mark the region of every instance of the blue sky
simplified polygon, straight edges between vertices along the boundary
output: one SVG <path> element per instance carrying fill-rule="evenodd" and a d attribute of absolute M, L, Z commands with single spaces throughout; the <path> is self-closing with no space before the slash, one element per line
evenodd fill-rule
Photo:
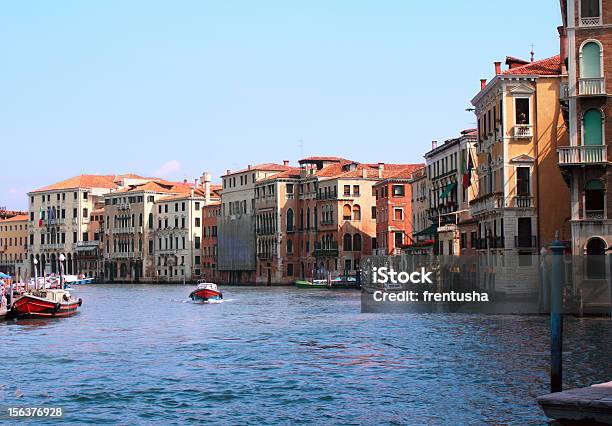
<path fill-rule="evenodd" d="M 366 162 L 420 162 L 432 139 L 442 140 L 455 136 L 461 129 L 474 127 L 474 115 L 465 111 L 479 87 L 479 78 L 492 78 L 494 61 L 509 55 L 527 58 L 533 42 L 537 59 L 558 54 L 559 1 L 549 0 L 411 2 L 407 0 L 340 1 L 328 0 L 288 1 L 131 1 L 72 1 L 4 2 L 0 22 L 2 64 L 0 70 L 0 140 L 3 164 L 0 185 L 0 206 L 26 209 L 26 191 L 81 173 L 135 173 L 191 180 L 207 170 L 217 177 L 226 170 L 263 162 L 290 160 L 294 164 L 301 155 L 338 155 Z"/>

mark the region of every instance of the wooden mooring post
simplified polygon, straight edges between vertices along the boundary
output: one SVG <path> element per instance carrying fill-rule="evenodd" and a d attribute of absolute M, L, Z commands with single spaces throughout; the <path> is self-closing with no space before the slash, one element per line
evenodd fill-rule
<path fill-rule="evenodd" d="M 551 393 L 562 392 L 562 359 L 563 341 L 562 290 L 564 283 L 564 269 L 563 256 L 565 248 L 564 244 L 556 238 L 551 244 L 550 248 L 552 253 L 551 278 L 550 314 L 551 336 L 551 356 L 550 385 Z"/>

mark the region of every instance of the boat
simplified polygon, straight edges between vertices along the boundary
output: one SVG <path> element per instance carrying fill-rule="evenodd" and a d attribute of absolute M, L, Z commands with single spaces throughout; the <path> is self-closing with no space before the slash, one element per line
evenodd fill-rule
<path fill-rule="evenodd" d="M 341 289 L 357 289 L 361 288 L 359 280 L 354 276 L 344 275 L 346 276 L 339 276 L 331 280 L 331 287 Z"/>
<path fill-rule="evenodd" d="M 306 289 L 304 288 L 321 289 L 325 289 L 330 288 L 330 286 L 328 282 L 328 280 L 320 279 L 316 279 L 318 280 L 307 281 L 309 280 L 299 280 L 295 282 L 296 287 L 299 288 Z"/>
<path fill-rule="evenodd" d="M 83 276 L 71 275 L 66 275 L 65 278 L 65 284 L 68 285 L 84 285 L 91 284 L 94 282 L 94 278 L 88 278 Z"/>
<path fill-rule="evenodd" d="M 14 301 L 12 305 L 10 315 L 16 317 L 32 317 L 36 318 L 59 317 L 64 317 L 72 315 L 76 313 L 78 308 L 82 305 L 82 300 L 72 297 L 67 289 L 41 289 L 27 292 L 23 294 Z"/>
<path fill-rule="evenodd" d="M 218 289 L 216 284 L 208 282 L 203 281 L 199 281 L 196 289 L 190 293 L 189 298 L 195 301 L 204 301 L 215 300 L 219 301 L 223 299 L 223 295 Z"/>

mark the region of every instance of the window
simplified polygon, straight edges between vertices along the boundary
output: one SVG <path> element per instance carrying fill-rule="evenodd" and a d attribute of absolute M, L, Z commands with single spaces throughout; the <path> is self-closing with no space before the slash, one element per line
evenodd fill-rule
<path fill-rule="evenodd" d="M 352 236 L 349 234 L 345 234 L 343 238 L 343 250 L 346 251 L 352 251 Z"/>
<path fill-rule="evenodd" d="M 352 214 L 352 210 L 350 205 L 349 204 L 345 204 L 343 207 L 343 220 L 351 220 Z"/>
<path fill-rule="evenodd" d="M 84 208 L 83 211 L 83 218 L 87 218 L 89 217 L 88 213 L 88 209 L 86 208 Z"/>
<path fill-rule="evenodd" d="M 344 185 L 344 196 L 350 196 L 350 185 Z"/>
<path fill-rule="evenodd" d="M 403 197 L 405 194 L 405 190 L 404 185 L 393 185 L 392 189 L 394 198 L 395 197 Z"/>
<path fill-rule="evenodd" d="M 398 248 L 402 247 L 403 243 L 404 236 L 403 232 L 395 232 L 394 235 L 394 248 Z"/>
<path fill-rule="evenodd" d="M 353 196 L 357 197 L 360 196 L 360 189 L 359 185 L 353 185 Z"/>
<path fill-rule="evenodd" d="M 401 208 L 394 208 L 394 220 L 397 221 L 403 221 L 403 209 Z"/>
<path fill-rule="evenodd" d="M 603 145 L 603 117 L 601 111 L 597 109 L 590 109 L 583 115 L 583 145 Z"/>
<path fill-rule="evenodd" d="M 77 208 L 73 208 L 73 218 L 77 218 L 78 216 Z"/>
<path fill-rule="evenodd" d="M 372 206 L 371 209 L 371 215 L 372 219 L 376 219 L 377 217 L 377 211 L 376 206 Z"/>
<path fill-rule="evenodd" d="M 516 192 L 518 196 L 530 196 L 530 167 L 517 167 L 516 170 L 517 177 L 516 188 Z"/>
<path fill-rule="evenodd" d="M 516 124 L 521 125 L 526 125 L 530 124 L 530 120 L 529 99 L 527 98 L 515 98 L 515 120 Z"/>
<path fill-rule="evenodd" d="M 287 232 L 293 232 L 294 230 L 294 214 L 292 209 L 288 209 L 287 211 L 286 220 L 286 228 Z"/>
<path fill-rule="evenodd" d="M 601 47 L 597 42 L 591 41 L 584 44 L 580 53 L 582 60 L 580 70 L 580 78 L 599 78 L 602 76 L 601 71 Z"/>
<path fill-rule="evenodd" d="M 356 251 L 361 251 L 362 249 L 362 238 L 360 234 L 354 234 L 353 239 L 353 250 Z"/>
<path fill-rule="evenodd" d="M 286 184 L 286 193 L 289 195 L 293 195 L 294 191 L 294 186 L 295 185 L 287 183 L 289 184 Z"/>
<path fill-rule="evenodd" d="M 462 232 L 460 236 L 460 248 L 462 249 L 466 249 L 467 247 L 467 234 L 466 232 Z"/>
<path fill-rule="evenodd" d="M 356 204 L 356 205 L 353 206 L 352 210 L 353 216 L 352 214 L 352 219 L 355 221 L 360 221 L 361 219 L 361 210 L 360 206 Z"/>
<path fill-rule="evenodd" d="M 291 263 L 287 264 L 287 276 L 291 276 L 290 277 L 294 275 L 294 270 L 293 266 L 295 266 Z"/>
<path fill-rule="evenodd" d="M 289 254 L 293 253 L 293 241 L 290 239 L 288 239 L 286 245 L 288 255 Z"/>
<path fill-rule="evenodd" d="M 200 227 L 200 218 L 195 218 L 195 227 Z"/>
<path fill-rule="evenodd" d="M 193 248 L 197 249 L 200 249 L 200 237 L 198 236 L 195 237 L 195 243 L 194 241 L 195 247 Z"/>
<path fill-rule="evenodd" d="M 605 193 L 604 186 L 601 180 L 595 179 L 587 182 L 585 188 L 585 210 L 588 218 L 599 218 L 603 219 Z"/>
<path fill-rule="evenodd" d="M 580 12 L 581 18 L 591 18 L 600 17 L 600 0 L 581 0 L 580 5 Z"/>

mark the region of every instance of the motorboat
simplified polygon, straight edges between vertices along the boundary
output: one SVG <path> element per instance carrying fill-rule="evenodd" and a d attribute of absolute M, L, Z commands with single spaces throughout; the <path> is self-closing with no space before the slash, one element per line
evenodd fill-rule
<path fill-rule="evenodd" d="M 64 317 L 72 315 L 76 313 L 78 308 L 82 305 L 82 300 L 72 297 L 69 291 L 65 289 L 38 289 L 24 293 L 14 301 L 11 307 L 10 315 L 17 317 L 30 317 L 39 318 L 56 317 Z"/>
<path fill-rule="evenodd" d="M 224 298 L 220 290 L 219 292 L 217 285 L 213 283 L 203 281 L 199 281 L 196 289 L 191 292 L 189 296 L 191 300 L 198 301 L 209 301 L 211 300 L 220 301 Z"/>
<path fill-rule="evenodd" d="M 322 279 L 316 279 L 311 281 L 305 280 L 299 280 L 295 282 L 297 288 L 301 288 L 304 289 L 308 288 L 317 289 L 325 289 L 330 288 L 330 283 L 328 280 Z"/>

